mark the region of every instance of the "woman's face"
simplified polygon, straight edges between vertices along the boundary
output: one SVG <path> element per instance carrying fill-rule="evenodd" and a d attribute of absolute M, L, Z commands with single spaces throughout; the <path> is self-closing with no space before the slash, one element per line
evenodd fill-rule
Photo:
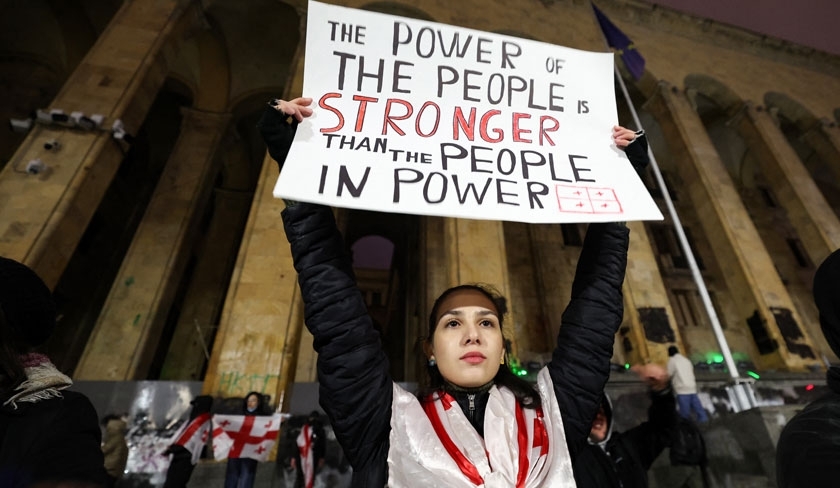
<path fill-rule="evenodd" d="M 491 381 L 497 373 L 504 355 L 504 341 L 496 308 L 492 301 L 481 292 L 474 290 L 460 290 L 446 297 L 440 305 L 432 342 L 431 349 L 442 377 L 449 382 L 460 387 L 469 388 L 481 386 Z"/>
<path fill-rule="evenodd" d="M 256 410 L 258 406 L 259 402 L 259 398 L 255 395 L 249 395 L 246 401 L 246 407 L 249 412 L 252 412 Z"/>

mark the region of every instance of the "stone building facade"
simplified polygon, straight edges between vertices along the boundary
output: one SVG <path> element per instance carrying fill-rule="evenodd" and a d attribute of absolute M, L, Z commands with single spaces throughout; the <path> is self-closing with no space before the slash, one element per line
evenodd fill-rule
<path fill-rule="evenodd" d="M 281 398 L 292 382 L 315 381 L 315 355 L 305 327 L 296 278 L 279 216 L 284 204 L 270 194 L 278 173 L 253 127 L 267 99 L 301 94 L 307 2 L 300 0 L 225 0 L 63 1 L 33 0 L 4 3 L 0 27 L 0 116 L 25 120 L 35 108 L 104 115 L 101 130 L 80 130 L 62 122 L 35 123 L 28 132 L 0 132 L 0 254 L 28 263 L 53 288 L 61 313 L 59 331 L 46 348 L 59 366 L 81 380 L 203 380 L 205 393 L 237 397 L 253 389 Z M 835 358 L 822 338 L 810 291 L 814 269 L 840 242 L 840 57 L 634 0 L 600 0 L 597 5 L 631 38 L 647 64 L 641 80 L 633 79 L 616 58 L 692 248 L 734 358 L 745 370 L 814 371 Z M 398 381 L 415 381 L 419 365 L 415 355 L 432 300 L 444 288 L 460 282 L 490 282 L 509 298 L 511 353 L 527 369 L 548 360 L 568 295 L 585 225 L 540 225 L 389 214 L 339 209 L 335 214 L 357 258 L 356 271 Z M 632 223 L 630 259 L 625 284 L 625 321 L 616 339 L 615 363 L 666 362 L 668 345 L 677 344 L 698 364 L 719 362 L 719 348 L 669 217 L 664 222 Z M 587 0 L 435 0 L 393 1 L 335 0 L 338 4 L 520 37 L 592 51 L 608 49 Z M 666 215 L 663 191 L 650 174 L 643 179 Z M 618 92 L 620 123 L 633 126 L 628 105 Z M 114 121 L 120 120 L 126 137 L 114 138 Z M 386 259 L 365 263 L 367 254 Z M 34 159 L 44 165 L 26 172 Z M 60 151 L 44 148 L 57 140 Z"/>

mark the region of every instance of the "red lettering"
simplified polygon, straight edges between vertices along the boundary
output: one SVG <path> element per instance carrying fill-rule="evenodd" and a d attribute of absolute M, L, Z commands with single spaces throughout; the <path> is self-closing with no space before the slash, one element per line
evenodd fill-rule
<path fill-rule="evenodd" d="M 439 106 L 433 102 L 427 100 L 423 105 L 417 114 L 415 121 L 415 127 L 416 133 L 422 137 L 429 137 L 435 134 L 438 128 L 440 122 L 441 110 Z M 420 125 L 420 120 L 425 110 L 430 106 L 434 108 L 436 112 L 434 128 L 428 133 L 422 133 Z"/>
<path fill-rule="evenodd" d="M 555 144 L 548 134 L 548 132 L 555 132 L 559 129 L 560 125 L 558 120 L 550 116 L 544 115 L 540 117 L 539 143 L 540 147 L 544 145 L 544 141 L 546 139 L 551 146 L 555 146 Z M 549 120 L 553 125 L 549 128 L 546 127 L 546 124 Z"/>
<path fill-rule="evenodd" d="M 502 113 L 498 110 L 491 110 L 482 115 L 480 122 L 480 134 L 482 139 L 487 142 L 498 142 L 502 141 L 504 137 L 504 133 L 501 129 L 495 128 L 491 129 L 491 132 L 497 136 L 494 138 L 489 135 L 487 130 L 491 118 Z"/>
<path fill-rule="evenodd" d="M 341 98 L 341 93 L 330 92 L 323 95 L 319 101 L 318 105 L 322 108 L 330 111 L 334 113 L 338 118 L 338 123 L 335 127 L 331 128 L 322 128 L 321 131 L 323 133 L 328 133 L 335 132 L 339 130 L 343 127 L 344 123 L 344 118 L 341 112 L 337 109 L 327 104 L 326 101 L 332 98 Z"/>
<path fill-rule="evenodd" d="M 405 132 L 396 125 L 393 121 L 396 120 L 407 120 L 413 113 L 413 107 L 409 102 L 401 99 L 388 99 L 386 103 L 382 134 L 383 135 L 387 135 L 388 125 L 400 135 L 405 135 Z M 391 108 L 394 103 L 403 105 L 406 109 L 407 113 L 401 116 L 390 116 Z"/>
<path fill-rule="evenodd" d="M 529 130 L 520 128 L 520 119 L 530 119 L 532 115 L 525 113 L 514 112 L 513 115 L 512 124 L 513 142 L 519 142 L 530 143 L 533 141 L 530 139 L 526 139 L 522 137 L 522 134 L 529 134 L 533 131 Z"/>
<path fill-rule="evenodd" d="M 362 132 L 364 118 L 366 114 L 367 102 L 378 102 L 378 98 L 367 97 L 359 95 L 356 95 L 352 97 L 354 101 L 359 101 L 359 107 L 357 111 L 357 115 L 355 128 L 355 132 Z"/>
<path fill-rule="evenodd" d="M 455 107 L 453 122 L 453 140 L 459 140 L 459 127 L 461 132 L 464 133 L 469 141 L 474 141 L 474 132 L 476 115 L 476 111 L 475 107 L 471 107 L 469 115 L 469 121 L 465 120 L 461 107 Z"/>

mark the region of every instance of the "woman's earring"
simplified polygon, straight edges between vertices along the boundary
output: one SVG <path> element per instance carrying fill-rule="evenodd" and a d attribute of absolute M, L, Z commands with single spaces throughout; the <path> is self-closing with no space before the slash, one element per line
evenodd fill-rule
<path fill-rule="evenodd" d="M 428 360 L 428 364 L 431 368 L 432 367 L 436 366 L 436 360 L 433 355 Z"/>
<path fill-rule="evenodd" d="M 500 364 L 503 365 L 505 364 L 505 357 L 503 354 L 500 360 Z"/>

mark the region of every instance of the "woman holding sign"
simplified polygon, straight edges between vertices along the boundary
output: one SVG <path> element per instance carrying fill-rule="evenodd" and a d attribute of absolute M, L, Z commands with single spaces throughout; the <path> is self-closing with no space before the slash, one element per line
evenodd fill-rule
<path fill-rule="evenodd" d="M 608 376 L 613 340 L 623 316 L 622 285 L 625 271 L 629 231 L 622 223 L 590 223 L 576 272 L 571 300 L 564 314 L 552 361 L 540 372 L 535 387 L 514 375 L 506 365 L 502 331 L 507 301 L 488 287 L 464 284 L 445 291 L 432 306 L 424 347 L 429 386 L 415 396 L 396 385 L 389 376 L 387 359 L 354 277 L 349 256 L 329 207 L 288 201 L 282 215 L 305 305 L 305 323 L 314 336 L 320 386 L 320 403 L 329 416 L 338 439 L 354 469 L 353 486 L 519 487 L 574 486 L 571 458 L 585 444 Z M 312 114 L 309 97 L 286 101 L 274 100 L 258 125 L 272 156 L 282 168 L 298 123 Z M 612 132 L 616 145 L 625 149 L 638 170 L 647 164 L 646 139 L 618 126 Z"/>

